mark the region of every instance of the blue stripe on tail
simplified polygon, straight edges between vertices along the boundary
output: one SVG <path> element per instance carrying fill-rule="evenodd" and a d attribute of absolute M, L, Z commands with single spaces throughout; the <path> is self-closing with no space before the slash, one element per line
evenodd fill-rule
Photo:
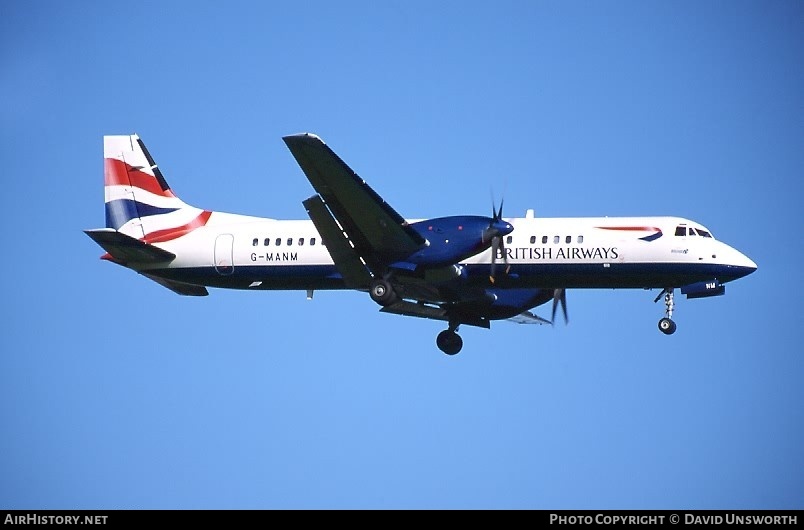
<path fill-rule="evenodd" d="M 178 210 L 180 208 L 160 208 L 144 203 L 128 199 L 118 199 L 105 203 L 106 223 L 106 227 L 117 230 L 130 220 L 136 218 L 170 213 Z"/>

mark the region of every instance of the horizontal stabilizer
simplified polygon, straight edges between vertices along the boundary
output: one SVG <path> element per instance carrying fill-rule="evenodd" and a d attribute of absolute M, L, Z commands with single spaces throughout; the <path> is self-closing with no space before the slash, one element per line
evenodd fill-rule
<path fill-rule="evenodd" d="M 124 264 L 132 262 L 137 263 L 150 263 L 169 262 L 175 259 L 177 255 L 112 229 L 105 229 L 86 230 L 85 233 L 103 248 L 116 261 Z"/>
<path fill-rule="evenodd" d="M 142 273 L 142 275 L 171 290 L 180 295 L 187 296 L 208 296 L 208 290 L 203 286 L 195 285 L 162 278 L 153 275 Z"/>

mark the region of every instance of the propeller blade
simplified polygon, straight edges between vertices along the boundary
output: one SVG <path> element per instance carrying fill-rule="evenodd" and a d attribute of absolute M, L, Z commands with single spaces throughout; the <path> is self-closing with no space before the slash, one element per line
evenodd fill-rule
<path fill-rule="evenodd" d="M 508 256 L 503 239 L 500 236 L 500 246 L 503 258 L 503 262 L 506 264 L 505 273 L 506 275 L 509 274 L 511 266 L 510 265 L 508 260 Z"/>
<path fill-rule="evenodd" d="M 552 310 L 552 321 L 555 321 L 556 310 L 559 303 L 561 306 L 565 321 L 566 325 L 568 322 L 568 317 L 566 301 L 566 293 L 565 289 L 555 289 L 554 292 Z"/>
<path fill-rule="evenodd" d="M 503 239 L 504 236 L 509 234 L 514 229 L 510 224 L 502 220 L 504 198 L 500 203 L 499 208 L 495 208 L 493 192 L 492 193 L 492 210 L 493 216 L 489 225 L 483 232 L 482 237 L 483 242 L 491 241 L 492 259 L 490 273 L 490 279 L 491 283 L 495 283 L 496 265 L 498 258 L 498 254 L 502 254 L 502 259 L 506 266 L 505 270 L 505 274 L 509 273 L 511 268 Z"/>
<path fill-rule="evenodd" d="M 494 237 L 492 240 L 492 246 L 491 244 L 492 252 L 492 257 L 490 275 L 490 280 L 493 284 L 496 270 L 496 266 L 497 256 L 499 245 L 501 241 L 499 237 Z"/>

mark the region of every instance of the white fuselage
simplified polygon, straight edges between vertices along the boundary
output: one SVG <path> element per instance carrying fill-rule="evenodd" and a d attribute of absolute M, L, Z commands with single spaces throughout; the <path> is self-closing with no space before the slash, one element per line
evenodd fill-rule
<path fill-rule="evenodd" d="M 676 217 L 639 217 L 537 218 L 529 216 L 524 218 L 507 218 L 515 230 L 505 238 L 505 256 L 510 266 L 508 285 L 545 288 L 600 287 L 614 288 L 627 287 L 661 288 L 717 278 L 724 282 L 744 275 L 736 272 L 743 268 L 756 268 L 755 264 L 740 252 L 710 236 L 710 232 L 696 222 Z M 277 220 L 214 212 L 206 225 L 176 240 L 156 244 L 178 256 L 167 269 L 149 265 L 137 268 L 143 271 L 159 269 L 159 274 L 216 287 L 263 289 L 311 289 L 344 288 L 331 257 L 313 223 L 308 220 Z M 478 277 L 487 277 L 492 257 L 490 248 L 462 262 L 460 266 L 476 272 Z M 425 234 L 429 241 L 439 234 Z"/>

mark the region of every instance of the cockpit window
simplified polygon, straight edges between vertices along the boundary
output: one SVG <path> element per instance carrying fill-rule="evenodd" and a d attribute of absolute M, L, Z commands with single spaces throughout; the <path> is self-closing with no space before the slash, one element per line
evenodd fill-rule
<path fill-rule="evenodd" d="M 697 236 L 708 238 L 713 238 L 713 236 L 707 231 L 701 228 L 688 227 L 685 225 L 677 225 L 675 232 L 675 236 L 681 236 L 681 237 L 689 235 L 694 237 Z"/>

